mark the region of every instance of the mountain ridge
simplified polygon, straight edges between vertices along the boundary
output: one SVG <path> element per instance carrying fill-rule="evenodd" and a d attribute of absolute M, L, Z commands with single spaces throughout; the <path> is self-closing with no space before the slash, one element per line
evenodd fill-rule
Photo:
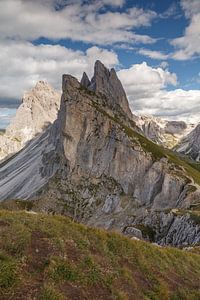
<path fill-rule="evenodd" d="M 47 82 L 43 81 L 39 81 L 30 91 L 25 92 L 22 98 L 22 102 L 17 111 L 15 116 L 8 127 L 6 128 L 5 133 L 1 135 L 0 142 L 0 161 L 11 155 L 17 152 L 23 148 L 26 144 L 26 143 L 32 139 L 37 135 L 42 133 L 45 129 L 47 127 L 54 122 L 57 117 L 58 110 L 60 102 L 60 93 L 54 90 Z"/>
<path fill-rule="evenodd" d="M 103 91 L 95 91 L 85 87 L 75 78 L 69 75 L 63 75 L 63 90 L 58 118 L 50 128 L 6 164 L 0 168 L 0 199 L 38 199 L 38 206 L 43 211 L 53 211 L 71 216 L 74 220 L 94 226 L 99 226 L 108 229 L 115 229 L 121 232 L 125 232 L 127 226 L 131 228 L 134 235 L 136 217 L 142 216 L 141 225 L 146 222 L 146 214 L 155 213 L 160 210 L 161 224 L 165 219 L 165 211 L 172 209 L 190 209 L 191 205 L 198 203 L 200 192 L 199 187 L 200 181 L 199 170 L 170 151 L 148 140 L 137 126 L 133 117 L 129 118 L 126 113 L 128 102 L 121 89 L 122 102 L 119 97 L 115 103 L 115 97 L 110 97 L 108 90 L 110 84 L 112 90 L 117 78 L 110 76 L 109 70 L 102 66 L 101 71 L 105 72 L 105 79 L 109 76 L 110 80 L 103 80 L 101 75 L 99 83 L 106 82 L 107 88 Z M 192 243 L 196 243 L 200 237 L 199 225 L 197 223 L 197 230 L 192 239 Z M 180 225 L 180 231 L 184 233 L 184 227 L 191 221 L 186 218 Z M 178 237 L 177 246 L 181 246 L 185 239 L 184 234 Z M 33 159 L 30 165 L 30 153 Z M 26 170 L 27 163 L 30 167 Z M 164 230 L 164 235 L 168 234 Z"/>

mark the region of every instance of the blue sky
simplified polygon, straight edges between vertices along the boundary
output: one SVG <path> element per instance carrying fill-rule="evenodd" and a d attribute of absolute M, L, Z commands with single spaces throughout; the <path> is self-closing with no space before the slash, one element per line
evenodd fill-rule
<path fill-rule="evenodd" d="M 181 119 L 191 122 L 199 122 L 200 116 L 200 0 L 95 0 L 91 1 L 77 0 L 0 0 L 0 65 L 1 69 L 0 88 L 0 127 L 5 127 L 14 113 L 22 98 L 23 92 L 34 86 L 38 80 L 46 80 L 57 89 L 61 89 L 61 77 L 63 73 L 69 73 L 80 78 L 84 70 L 92 77 L 94 60 L 99 59 L 108 67 L 115 67 L 127 93 L 132 111 L 138 114 L 152 114 L 171 119 Z"/>

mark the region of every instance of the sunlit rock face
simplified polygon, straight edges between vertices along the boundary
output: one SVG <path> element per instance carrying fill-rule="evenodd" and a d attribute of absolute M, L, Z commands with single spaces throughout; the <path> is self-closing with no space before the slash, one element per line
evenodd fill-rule
<path fill-rule="evenodd" d="M 22 99 L 22 103 L 19 107 L 14 118 L 11 123 L 7 128 L 5 134 L 0 136 L 0 160 L 1 160 L 14 153 L 22 149 L 28 141 L 29 141 L 37 135 L 44 131 L 44 130 L 48 125 L 52 124 L 57 117 L 58 111 L 60 104 L 60 93 L 54 90 L 48 83 L 43 81 L 39 81 L 33 89 L 25 93 Z"/>
<path fill-rule="evenodd" d="M 143 222 L 150 212 L 165 211 L 174 208 L 187 209 L 192 204 L 199 201 L 199 186 L 187 171 L 165 152 L 164 148 L 157 145 L 147 139 L 135 122 L 136 117 L 131 113 L 124 90 L 116 75 L 115 70 L 109 70 L 98 60 L 95 65 L 94 77 L 90 80 L 85 73 L 80 83 L 76 78 L 69 75 L 63 75 L 61 104 L 57 119 L 45 132 L 34 139 L 19 153 L 0 167 L 0 199 L 22 199 L 37 200 L 37 209 L 48 212 L 52 211 L 68 215 L 75 220 L 95 226 L 118 230 L 124 233 L 142 235 L 136 228 L 135 219 L 141 216 Z"/>
<path fill-rule="evenodd" d="M 186 136 L 185 136 L 175 148 L 176 151 L 182 154 L 184 154 L 188 156 L 192 159 L 197 161 L 198 163 L 200 160 L 200 124 L 199 124 Z"/>
<path fill-rule="evenodd" d="M 164 146 L 171 149 L 172 148 L 178 144 L 184 136 L 185 136 L 194 129 L 195 125 L 193 124 L 187 124 L 183 121 L 171 121 L 149 115 L 142 115 L 137 117 L 136 122 L 136 123 L 141 129 L 144 132 L 145 136 L 151 140 L 156 143 Z"/>

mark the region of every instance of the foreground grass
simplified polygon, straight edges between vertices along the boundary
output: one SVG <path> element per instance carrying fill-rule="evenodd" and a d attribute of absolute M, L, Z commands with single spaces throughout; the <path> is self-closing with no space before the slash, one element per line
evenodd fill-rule
<path fill-rule="evenodd" d="M 0 210 L 0 299 L 44 299 L 48 300 L 65 299 L 192 299 L 200 299 L 200 253 L 191 253 L 171 248 L 162 248 L 140 241 L 131 240 L 116 233 L 106 232 L 102 230 L 90 228 L 74 223 L 65 217 L 40 214 L 29 214 L 25 212 L 15 212 Z"/>

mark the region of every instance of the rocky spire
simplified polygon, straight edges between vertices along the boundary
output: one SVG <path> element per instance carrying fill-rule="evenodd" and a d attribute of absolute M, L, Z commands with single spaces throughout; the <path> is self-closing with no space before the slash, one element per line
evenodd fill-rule
<path fill-rule="evenodd" d="M 86 88 L 88 88 L 91 83 L 86 73 L 84 71 L 83 74 L 81 81 L 81 85 L 85 87 Z"/>
<path fill-rule="evenodd" d="M 95 92 L 95 93 L 99 93 L 106 96 L 109 99 L 111 106 L 115 106 L 117 104 L 121 107 L 123 111 L 127 114 L 129 118 L 132 118 L 132 115 L 125 92 L 121 83 L 117 76 L 116 72 L 113 68 L 109 71 L 98 59 L 95 63 L 94 70 L 94 75 L 92 79 L 90 84 L 89 89 Z"/>

